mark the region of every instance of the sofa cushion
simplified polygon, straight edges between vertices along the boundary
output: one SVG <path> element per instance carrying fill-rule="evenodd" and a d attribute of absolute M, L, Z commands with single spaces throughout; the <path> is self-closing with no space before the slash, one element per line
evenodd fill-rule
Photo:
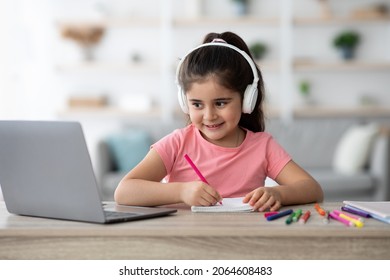
<path fill-rule="evenodd" d="M 151 144 L 151 140 L 149 135 L 146 131 L 130 129 L 129 130 L 108 136 L 106 140 L 107 143 L 119 172 L 128 172 L 138 164 L 145 156 L 148 152 L 150 148 Z"/>
<path fill-rule="evenodd" d="M 333 168 L 337 171 L 341 173 L 350 174 L 355 174 L 362 171 L 368 163 L 371 149 L 373 141 L 379 130 L 379 127 L 375 124 L 368 124 L 366 125 L 355 125 L 349 128 L 343 135 L 337 145 L 334 155 L 333 164 Z"/>

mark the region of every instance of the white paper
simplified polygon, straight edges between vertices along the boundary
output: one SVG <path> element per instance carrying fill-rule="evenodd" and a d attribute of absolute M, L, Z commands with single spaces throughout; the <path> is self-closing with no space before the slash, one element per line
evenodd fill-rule
<path fill-rule="evenodd" d="M 246 203 L 242 203 L 243 197 L 239 197 L 237 198 L 225 198 L 222 200 L 222 204 L 221 206 L 218 202 L 216 205 L 210 206 L 192 206 L 191 208 L 192 212 L 249 212 L 253 211 L 252 206 Z"/>

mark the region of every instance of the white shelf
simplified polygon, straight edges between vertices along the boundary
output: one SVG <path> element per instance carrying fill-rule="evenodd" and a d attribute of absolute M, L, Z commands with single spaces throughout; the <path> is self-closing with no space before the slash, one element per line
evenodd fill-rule
<path fill-rule="evenodd" d="M 294 63 L 294 70 L 297 71 L 355 71 L 353 70 L 361 71 L 359 70 L 366 71 L 376 70 L 385 71 L 390 71 L 390 62 L 368 61 L 350 60 L 352 61 L 328 61 L 296 60 Z"/>
<path fill-rule="evenodd" d="M 265 59 L 263 60 L 257 60 L 255 61 L 258 66 L 259 66 L 261 71 L 268 71 L 272 72 L 279 71 L 280 69 L 280 62 L 276 60 L 269 60 Z"/>
<path fill-rule="evenodd" d="M 209 16 L 207 17 L 185 18 L 179 18 L 173 19 L 173 26 L 178 27 L 204 26 L 214 25 L 219 26 L 219 25 L 224 26 L 224 25 L 237 26 L 249 25 L 254 26 L 278 26 L 280 22 L 280 18 L 262 18 L 251 16 L 240 17 L 220 18 L 214 18 Z"/>
<path fill-rule="evenodd" d="M 85 20 L 81 19 L 70 19 L 58 20 L 56 23 L 59 27 L 64 26 L 98 26 L 106 28 L 124 28 L 135 27 L 133 28 L 146 27 L 159 28 L 161 21 L 159 18 L 143 18 L 112 18 L 90 19 Z"/>
<path fill-rule="evenodd" d="M 142 118 L 143 119 L 150 119 L 159 118 L 161 114 L 160 109 L 156 108 L 149 111 L 142 112 L 138 112 L 130 111 L 120 108 L 116 107 L 110 107 L 106 107 L 88 108 L 87 107 L 83 108 L 84 107 L 76 108 L 68 108 L 61 111 L 58 114 L 59 117 L 65 119 L 86 119 L 84 118 L 93 119 L 103 119 L 107 120 L 112 119 L 125 119 L 125 120 Z"/>
<path fill-rule="evenodd" d="M 331 61 L 325 61 L 305 59 L 296 59 L 293 63 L 293 68 L 294 72 L 321 71 L 390 71 L 390 62 L 382 61 L 361 61 L 357 60 L 345 61 L 341 60 Z M 262 71 L 270 71 L 274 72 L 280 70 L 280 62 L 277 61 L 259 60 L 255 62 L 259 65 L 259 66 Z"/>
<path fill-rule="evenodd" d="M 158 74 L 159 70 L 159 64 L 134 63 L 130 63 L 126 64 L 122 63 L 117 63 L 105 62 L 93 61 L 91 62 L 77 62 L 69 64 L 60 64 L 56 66 L 56 70 L 61 72 L 68 73 L 97 73 L 104 72 L 108 73 L 115 72 L 124 72 L 146 74 Z"/>
<path fill-rule="evenodd" d="M 356 17 L 352 16 L 342 17 L 298 17 L 293 19 L 293 24 L 298 26 L 299 25 L 303 26 L 308 25 L 306 26 L 319 25 L 326 25 L 333 24 L 337 25 L 344 24 L 355 24 L 368 23 L 386 22 L 390 22 L 390 16 L 384 15 L 382 16 L 372 16 Z"/>

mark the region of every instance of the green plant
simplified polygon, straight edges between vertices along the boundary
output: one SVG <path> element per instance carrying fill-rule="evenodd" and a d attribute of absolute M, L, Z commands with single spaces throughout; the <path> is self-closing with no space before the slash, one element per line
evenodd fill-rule
<path fill-rule="evenodd" d="M 299 87 L 300 93 L 303 95 L 301 96 L 308 97 L 310 94 L 310 83 L 308 81 L 304 80 L 299 83 Z"/>
<path fill-rule="evenodd" d="M 333 45 L 338 48 L 346 48 L 344 47 L 351 48 L 355 48 L 358 44 L 360 41 L 360 37 L 359 33 L 356 32 L 351 30 L 347 30 L 342 32 L 337 35 L 336 36 L 333 41 Z"/>
<path fill-rule="evenodd" d="M 340 50 L 343 59 L 348 60 L 353 59 L 355 55 L 355 50 L 357 46 L 360 41 L 360 35 L 356 31 L 348 30 L 347 30 L 340 33 L 335 37 L 333 41 L 333 45 Z"/>
<path fill-rule="evenodd" d="M 251 53 L 255 59 L 261 59 L 263 57 L 267 50 L 267 46 L 264 43 L 258 42 L 254 43 L 249 47 Z"/>

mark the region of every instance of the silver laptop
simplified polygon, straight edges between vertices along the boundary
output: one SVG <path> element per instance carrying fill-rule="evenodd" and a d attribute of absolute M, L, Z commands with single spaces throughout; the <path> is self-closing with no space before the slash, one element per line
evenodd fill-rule
<path fill-rule="evenodd" d="M 43 121 L 0 121 L 0 183 L 7 210 L 11 213 L 22 215 L 100 223 L 108 223 L 130 221 L 167 215 L 176 212 L 176 209 L 156 207 L 118 207 L 112 206 L 108 210 L 102 205 L 88 150 L 81 125 L 77 122 Z"/>

